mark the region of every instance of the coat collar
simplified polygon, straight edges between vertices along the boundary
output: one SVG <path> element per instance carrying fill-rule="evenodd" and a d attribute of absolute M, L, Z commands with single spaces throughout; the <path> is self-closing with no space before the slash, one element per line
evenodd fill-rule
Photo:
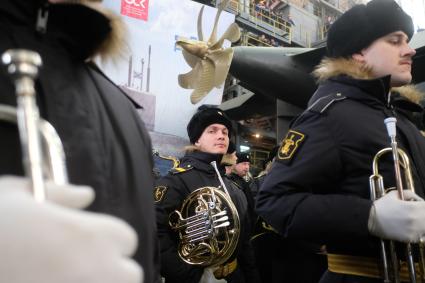
<path fill-rule="evenodd" d="M 382 103 L 388 106 L 390 102 L 397 101 L 398 105 L 407 106 L 408 110 L 419 111 L 420 107 L 419 102 L 424 99 L 424 94 L 411 85 L 395 88 L 390 88 L 390 76 L 386 76 L 381 78 L 373 78 L 371 69 L 366 67 L 362 64 L 352 59 L 342 58 L 324 58 L 316 68 L 313 73 L 322 85 L 326 85 L 330 82 L 338 82 L 348 86 L 352 86 L 352 89 L 358 89 L 362 91 L 345 94 L 344 95 L 357 97 L 362 96 L 361 92 L 367 93 L 371 99 L 380 101 Z M 363 99 L 367 99 L 367 97 L 362 97 Z"/>
<path fill-rule="evenodd" d="M 211 162 L 216 161 L 216 163 L 221 174 L 223 174 L 224 170 L 224 166 L 221 166 L 220 163 L 221 160 L 223 155 L 221 154 L 214 154 L 198 151 L 194 151 L 192 152 L 186 153 L 186 155 L 181 159 L 182 166 L 189 164 L 193 167 L 202 171 L 215 174 L 215 170 L 211 164 Z"/>

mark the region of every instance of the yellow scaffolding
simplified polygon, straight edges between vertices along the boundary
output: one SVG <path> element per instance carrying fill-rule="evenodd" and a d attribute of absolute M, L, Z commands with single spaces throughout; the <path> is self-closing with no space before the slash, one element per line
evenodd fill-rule
<path fill-rule="evenodd" d="M 266 10 L 256 10 L 255 3 L 251 2 L 246 5 L 241 4 L 238 0 L 231 0 L 228 5 L 228 9 L 237 15 L 241 14 L 243 12 L 248 11 L 250 15 L 250 21 L 257 26 L 262 25 L 266 25 L 270 27 L 270 32 L 274 35 L 281 35 L 276 33 L 276 30 L 280 30 L 287 34 L 288 34 L 288 38 L 289 42 L 287 43 L 291 43 L 292 35 L 291 37 L 292 29 L 291 24 L 282 19 L 278 16 L 271 13 Z"/>
<path fill-rule="evenodd" d="M 253 36 L 248 33 L 243 33 L 241 39 L 242 39 L 241 42 L 243 46 L 261 46 L 272 47 L 272 45 L 265 42 L 256 37 Z"/>

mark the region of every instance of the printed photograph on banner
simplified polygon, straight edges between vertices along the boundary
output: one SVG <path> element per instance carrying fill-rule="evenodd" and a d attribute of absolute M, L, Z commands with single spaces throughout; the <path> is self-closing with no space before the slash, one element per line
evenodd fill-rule
<path fill-rule="evenodd" d="M 191 90 L 180 87 L 178 83 L 178 75 L 189 72 L 191 68 L 183 58 L 182 51 L 176 44 L 176 40 L 183 38 L 197 40 L 197 20 L 199 12 L 203 5 L 193 1 L 185 0 L 178 1 L 174 0 L 104 0 L 103 3 L 105 7 L 120 15 L 127 25 L 128 31 L 127 39 L 129 47 L 129 53 L 121 61 L 113 63 L 105 63 L 99 62 L 101 69 L 137 103 L 143 107 L 139 112 L 150 133 L 154 149 L 163 155 L 182 156 L 184 146 L 189 143 L 186 131 L 186 126 L 190 118 L 202 104 L 217 105 L 221 104 L 224 85 L 214 89 L 197 104 L 193 105 L 190 99 Z M 206 5 L 203 12 L 203 35 L 208 38 L 212 31 L 217 9 Z M 230 13 L 223 11 L 220 17 L 217 33 L 219 35 L 223 34 L 229 25 L 234 22 L 235 16 Z M 225 42 L 224 47 L 230 46 L 230 42 Z"/>

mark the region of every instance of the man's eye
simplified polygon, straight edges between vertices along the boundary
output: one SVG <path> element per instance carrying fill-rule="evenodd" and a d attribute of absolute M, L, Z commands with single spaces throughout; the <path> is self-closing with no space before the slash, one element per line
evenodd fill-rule
<path fill-rule="evenodd" d="M 390 38 L 389 43 L 393 45 L 398 45 L 400 42 L 400 40 L 396 39 L 391 39 Z"/>

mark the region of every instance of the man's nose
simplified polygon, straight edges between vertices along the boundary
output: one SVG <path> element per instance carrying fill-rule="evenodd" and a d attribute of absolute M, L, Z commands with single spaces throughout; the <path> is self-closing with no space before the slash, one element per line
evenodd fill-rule
<path fill-rule="evenodd" d="M 416 54 L 416 50 L 412 48 L 411 48 L 407 43 L 405 48 L 404 48 L 402 56 L 407 56 L 412 57 Z"/>
<path fill-rule="evenodd" d="M 222 132 L 218 132 L 218 136 L 219 138 L 223 138 L 224 139 L 226 135 L 226 134 Z"/>

